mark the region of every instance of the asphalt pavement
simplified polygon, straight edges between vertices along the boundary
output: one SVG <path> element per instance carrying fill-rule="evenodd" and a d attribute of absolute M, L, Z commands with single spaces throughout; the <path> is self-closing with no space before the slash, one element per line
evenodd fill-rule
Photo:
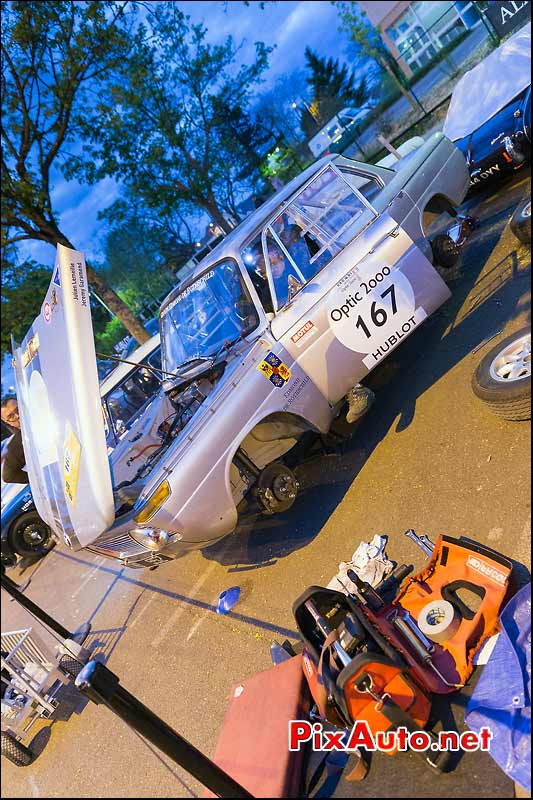
<path fill-rule="evenodd" d="M 373 381 L 378 399 L 343 452 L 317 455 L 297 468 L 304 489 L 293 508 L 283 515 L 253 519 L 237 533 L 204 552 L 193 553 L 153 571 L 133 571 L 84 551 L 74 553 L 59 545 L 38 565 L 10 571 L 16 581 L 31 580 L 25 592 L 71 630 L 86 620 L 92 622 L 91 644 L 126 688 L 209 755 L 213 753 L 232 684 L 270 666 L 270 641 L 297 638 L 290 604 L 309 585 L 327 583 L 341 561 L 348 560 L 360 541 L 379 533 L 389 536 L 387 551 L 393 560 L 421 567 L 425 557 L 402 533 L 410 527 L 435 539 L 440 533 L 477 539 L 516 560 L 526 578 L 530 564 L 530 422 L 509 423 L 492 415 L 470 391 L 471 372 L 492 343 L 473 353 L 473 349 L 498 330 L 504 336 L 530 322 L 530 251 L 515 240 L 507 225 L 512 210 L 527 187 L 529 172 L 521 171 L 513 181 L 476 196 L 464 206 L 482 220 L 465 248 L 461 271 L 452 285 L 453 297 L 396 351 Z M 201 797 L 202 789 L 191 777 L 152 749 L 105 708 L 87 703 L 69 689 L 54 722 L 40 721 L 27 736 L 38 756 L 30 767 L 18 768 L 2 760 L 2 793 L 4 797 Z M 485 753 L 464 754 L 452 773 L 439 777 L 413 754 L 376 755 L 368 778 L 362 784 L 339 783 L 337 797 L 513 797 L 513 785 Z M 2 592 L 2 631 L 12 630 L 37 624 Z M 221 617 L 215 611 L 218 594 L 233 585 L 241 586 L 241 598 L 231 613 Z M 465 694 L 455 699 L 451 712 L 460 726 Z"/>

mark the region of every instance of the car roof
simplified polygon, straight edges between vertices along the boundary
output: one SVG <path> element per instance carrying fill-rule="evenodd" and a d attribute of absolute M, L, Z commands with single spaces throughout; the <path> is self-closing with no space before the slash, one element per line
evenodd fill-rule
<path fill-rule="evenodd" d="M 134 368 L 130 363 L 119 363 L 117 367 L 107 376 L 103 380 L 100 385 L 100 395 L 104 396 L 126 377 Z M 160 335 L 158 332 L 128 356 L 128 360 L 138 364 L 149 356 L 160 344 Z"/>
<path fill-rule="evenodd" d="M 211 265 L 216 263 L 226 256 L 233 256 L 236 250 L 240 250 L 244 242 L 263 227 L 267 220 L 273 216 L 280 205 L 293 194 L 317 172 L 327 164 L 339 158 L 338 154 L 329 154 L 310 165 L 307 169 L 294 178 L 251 214 L 224 238 L 215 248 L 202 259 L 195 269 L 169 293 L 162 303 L 160 310 L 160 316 L 166 307 L 179 293 L 185 286 L 191 283 Z"/>

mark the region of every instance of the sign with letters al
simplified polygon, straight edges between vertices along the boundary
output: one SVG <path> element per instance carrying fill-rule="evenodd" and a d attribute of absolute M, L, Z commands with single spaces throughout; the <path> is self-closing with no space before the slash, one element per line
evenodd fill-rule
<path fill-rule="evenodd" d="M 524 26 L 530 19 L 531 15 L 530 2 L 523 0 L 490 0 L 487 4 L 486 14 L 497 33 L 502 38 L 516 29 Z"/>

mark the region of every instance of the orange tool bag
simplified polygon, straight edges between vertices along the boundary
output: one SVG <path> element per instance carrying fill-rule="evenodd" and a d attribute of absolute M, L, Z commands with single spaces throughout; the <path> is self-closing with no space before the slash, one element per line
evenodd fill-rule
<path fill-rule="evenodd" d="M 427 694 L 407 672 L 405 661 L 365 619 L 357 603 L 343 594 L 333 590 L 314 586 L 307 589 L 294 603 L 293 612 L 304 643 L 303 668 L 320 716 L 338 728 L 351 728 L 356 721 L 366 721 L 371 733 L 384 732 L 402 725 L 411 730 L 419 730 L 425 727 L 430 716 L 431 702 Z"/>
<path fill-rule="evenodd" d="M 441 689 L 439 693 L 449 692 L 464 685 L 472 673 L 474 654 L 487 638 L 498 630 L 499 613 L 506 595 L 512 570 L 512 562 L 489 548 L 470 541 L 441 536 L 438 540 L 428 565 L 420 572 L 405 581 L 392 604 L 394 611 L 408 614 L 432 643 L 434 649 L 431 660 L 447 683 L 447 688 Z M 393 640 L 405 656 L 405 643 L 399 642 L 397 631 Z M 389 636 L 390 626 L 382 626 L 382 630 Z M 427 686 L 419 673 L 417 679 Z M 431 684 L 430 690 L 439 691 Z"/>

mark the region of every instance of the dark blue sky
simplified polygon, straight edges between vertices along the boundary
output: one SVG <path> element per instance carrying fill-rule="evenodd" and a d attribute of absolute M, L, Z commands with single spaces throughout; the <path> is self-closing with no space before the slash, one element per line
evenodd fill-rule
<path fill-rule="evenodd" d="M 344 58 L 348 39 L 338 32 L 337 11 L 329 1 L 281 0 L 266 3 L 262 10 L 259 2 L 251 2 L 248 7 L 240 0 L 231 0 L 226 3 L 216 0 L 212 2 L 192 1 L 179 3 L 180 8 L 195 22 L 203 22 L 209 31 L 208 39 L 216 43 L 231 34 L 237 43 L 242 43 L 238 58 L 244 62 L 252 60 L 255 54 L 254 42 L 261 41 L 276 47 L 270 58 L 270 67 L 258 92 L 270 90 L 277 79 L 305 67 L 304 51 L 307 45 L 322 55 Z M 75 245 L 84 252 L 88 259 L 99 259 L 106 224 L 97 220 L 97 213 L 111 204 L 118 194 L 118 188 L 113 180 L 107 179 L 92 187 L 81 185 L 74 181 L 65 182 L 56 170 L 52 177 L 55 182 L 52 193 L 53 206 L 59 212 L 61 228 Z M 31 242 L 20 247 L 20 253 L 51 267 L 54 259 L 54 248 L 43 243 Z"/>
<path fill-rule="evenodd" d="M 277 47 L 270 57 L 270 70 L 267 76 L 266 87 L 279 76 L 305 66 L 304 52 L 306 45 L 323 54 L 343 57 L 347 39 L 338 32 L 337 11 L 328 0 L 324 1 L 302 0 L 298 2 L 291 0 L 268 1 L 262 10 L 259 2 L 251 2 L 248 7 L 240 0 L 231 0 L 229 3 L 196 1 L 178 3 L 184 12 L 190 15 L 194 22 L 203 22 L 209 30 L 211 41 L 223 40 L 230 33 L 237 41 L 244 41 L 242 52 L 243 60 L 253 57 L 253 43 L 258 40 Z"/>

